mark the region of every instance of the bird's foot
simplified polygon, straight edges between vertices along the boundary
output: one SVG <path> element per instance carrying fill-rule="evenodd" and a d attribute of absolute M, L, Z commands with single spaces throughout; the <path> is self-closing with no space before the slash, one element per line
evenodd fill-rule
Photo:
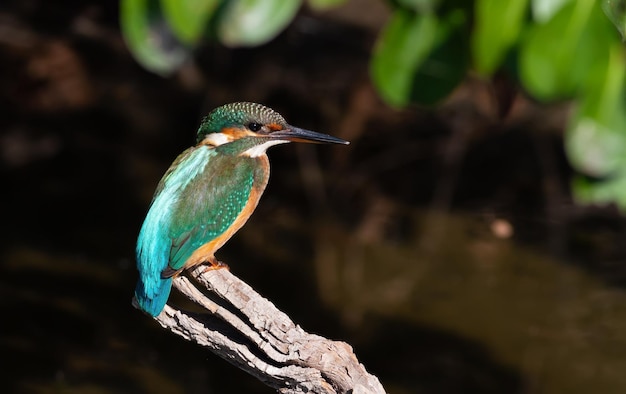
<path fill-rule="evenodd" d="M 203 273 L 214 270 L 219 269 L 223 269 L 230 270 L 229 266 L 227 264 L 220 261 L 214 258 L 208 261 L 209 265 L 205 264 L 202 264 L 206 267 L 203 271 Z"/>

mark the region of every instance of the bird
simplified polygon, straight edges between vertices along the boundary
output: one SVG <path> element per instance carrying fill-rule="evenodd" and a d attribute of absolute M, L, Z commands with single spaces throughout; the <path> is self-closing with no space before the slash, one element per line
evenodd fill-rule
<path fill-rule="evenodd" d="M 235 102 L 215 108 L 202 120 L 197 131 L 196 145 L 185 150 L 175 159 L 158 184 L 137 239 L 136 258 L 139 277 L 133 296 L 141 310 L 154 317 L 158 316 L 166 304 L 170 294 L 173 279 L 184 270 L 202 264 L 206 265 L 208 270 L 228 267 L 215 258 L 215 253 L 244 225 L 255 209 L 268 183 L 270 167 L 266 150 L 272 146 L 292 142 L 346 144 L 350 142 L 336 137 L 292 126 L 277 112 L 263 105 L 250 102 Z"/>

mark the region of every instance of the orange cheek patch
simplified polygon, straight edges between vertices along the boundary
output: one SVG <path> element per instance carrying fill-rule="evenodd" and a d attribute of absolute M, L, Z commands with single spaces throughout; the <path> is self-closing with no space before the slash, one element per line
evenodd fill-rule
<path fill-rule="evenodd" d="M 232 141 L 245 137 L 249 135 L 250 135 L 248 131 L 243 129 L 237 128 L 225 128 L 220 132 L 228 136 L 229 140 Z"/>
<path fill-rule="evenodd" d="M 283 129 L 283 126 L 279 124 L 275 123 L 272 123 L 267 125 L 268 128 L 273 131 L 278 131 Z"/>

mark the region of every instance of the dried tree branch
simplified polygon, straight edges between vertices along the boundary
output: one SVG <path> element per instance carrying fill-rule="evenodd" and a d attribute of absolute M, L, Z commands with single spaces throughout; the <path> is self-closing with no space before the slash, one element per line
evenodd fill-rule
<path fill-rule="evenodd" d="M 197 288 L 188 277 L 181 276 L 174 279 L 174 286 L 185 295 L 210 313 L 194 313 L 181 311 L 167 305 L 161 314 L 155 318 L 163 327 L 185 338 L 208 348 L 221 357 L 254 376 L 280 393 L 385 393 L 384 389 L 376 377 L 368 373 L 359 362 L 348 344 L 331 340 L 306 332 L 270 302 L 258 294 L 248 285 L 225 269 L 205 271 L 201 266 L 187 273 L 209 291 L 205 293 Z"/>

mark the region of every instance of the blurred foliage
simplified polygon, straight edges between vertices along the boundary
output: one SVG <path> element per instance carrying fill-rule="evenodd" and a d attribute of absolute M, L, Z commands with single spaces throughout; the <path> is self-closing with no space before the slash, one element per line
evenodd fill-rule
<path fill-rule="evenodd" d="M 497 72 L 505 71 L 519 80 L 523 89 L 535 99 L 546 103 L 571 99 L 576 106 L 566 129 L 565 148 L 571 163 L 581 175 L 573 181 L 574 195 L 583 203 L 615 203 L 626 209 L 626 113 L 625 78 L 626 60 L 623 39 L 626 29 L 626 0 L 476 0 L 472 2 L 460 0 L 395 0 L 390 2 L 392 16 L 381 32 L 372 53 L 370 69 L 373 82 L 383 99 L 392 106 L 400 107 L 412 104 L 434 105 L 443 99 L 460 83 L 470 69 L 487 78 Z M 275 37 L 292 21 L 304 0 L 121 0 L 121 25 L 126 41 L 137 60 L 149 70 L 166 76 L 177 70 L 204 38 L 215 39 L 230 47 L 260 45 Z M 309 0 L 305 2 L 312 10 L 324 10 L 342 5 L 346 0 Z"/>
<path fill-rule="evenodd" d="M 123 35 L 133 55 L 144 67 L 158 74 L 166 75 L 181 66 L 190 53 L 188 49 L 177 42 L 170 29 L 165 22 L 158 6 L 150 0 L 130 0 L 121 2 L 120 11 L 120 23 Z M 176 20 L 173 16 L 169 20 Z"/>
<path fill-rule="evenodd" d="M 239 0 L 225 2 L 224 11 L 217 22 L 218 26 L 218 37 L 221 42 L 228 46 L 251 45 L 258 45 L 267 42 L 283 30 L 294 17 L 301 4 L 302 0 Z"/>

